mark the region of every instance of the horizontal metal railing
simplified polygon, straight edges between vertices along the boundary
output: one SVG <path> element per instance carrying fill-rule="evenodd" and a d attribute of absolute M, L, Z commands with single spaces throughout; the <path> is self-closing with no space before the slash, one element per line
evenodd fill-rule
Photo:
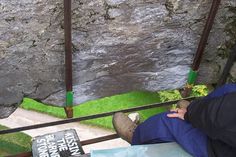
<path fill-rule="evenodd" d="M 124 113 L 137 111 L 142 110 L 144 110 L 158 107 L 169 106 L 176 103 L 181 100 L 186 100 L 190 101 L 195 99 L 197 97 L 190 97 L 188 98 L 171 101 L 159 103 L 157 103 L 141 106 L 125 109 L 109 112 L 92 115 L 85 116 L 76 118 L 73 118 L 62 120 L 51 122 L 33 125 L 22 127 L 15 128 L 3 130 L 0 130 L 0 135 L 14 133 L 28 130 L 35 129 L 52 126 L 65 124 L 69 123 L 76 122 L 93 119 L 100 118 L 104 117 L 111 116 L 115 113 L 120 112 L 124 112 Z M 120 137 L 116 134 L 110 134 L 112 135 L 108 135 L 87 140 L 81 141 L 81 144 L 82 146 L 92 144 L 109 140 L 117 138 L 119 138 Z M 16 155 L 8 156 L 11 157 L 27 157 L 32 156 L 32 152 L 27 152 L 23 153 Z"/>

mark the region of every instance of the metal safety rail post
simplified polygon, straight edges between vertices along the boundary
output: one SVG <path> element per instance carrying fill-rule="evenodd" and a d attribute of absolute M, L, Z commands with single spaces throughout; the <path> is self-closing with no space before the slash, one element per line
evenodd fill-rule
<path fill-rule="evenodd" d="M 233 65 L 236 60 L 236 45 L 235 45 L 232 50 L 231 50 L 227 61 L 221 76 L 217 84 L 217 87 L 221 86 L 226 83 L 228 77 L 231 69 Z"/>
<path fill-rule="evenodd" d="M 68 118 L 72 118 L 73 116 L 73 93 L 72 74 L 72 43 L 71 24 L 71 0 L 64 0 L 64 26 L 65 44 L 65 74 L 66 92 L 66 102 L 65 111 Z"/>
<path fill-rule="evenodd" d="M 210 11 L 201 37 L 198 46 L 193 62 L 189 73 L 187 83 L 182 94 L 183 97 L 188 97 L 190 94 L 192 90 L 192 88 L 196 81 L 197 77 L 197 75 L 202 58 L 203 54 L 204 51 L 207 44 L 208 38 L 213 25 L 221 0 L 213 0 L 212 3 Z"/>

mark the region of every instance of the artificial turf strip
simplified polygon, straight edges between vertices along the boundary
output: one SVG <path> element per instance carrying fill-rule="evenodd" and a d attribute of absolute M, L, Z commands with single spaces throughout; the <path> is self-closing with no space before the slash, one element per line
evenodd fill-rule
<path fill-rule="evenodd" d="M 36 101 L 32 99 L 26 98 L 24 98 L 23 102 L 20 107 L 27 110 L 31 110 L 43 113 L 46 113 L 53 116 L 61 118 L 66 118 L 66 116 L 63 108 L 54 106 L 51 106 L 45 105 Z"/>
<path fill-rule="evenodd" d="M 138 106 L 161 102 L 166 101 L 179 99 L 181 96 L 177 90 L 170 91 L 165 91 L 156 93 L 146 92 L 133 92 L 114 96 L 92 101 L 87 102 L 74 107 L 74 113 L 75 117 L 77 117 L 89 115 L 106 112 Z M 14 134 L 0 135 L 0 156 L 4 156 L 29 151 L 31 148 L 31 137 L 22 133 L 16 133 Z M 37 102 L 31 99 L 25 98 L 23 103 L 22 103 L 21 107 L 27 109 L 45 113 L 58 117 L 65 118 L 64 109 L 59 107 L 47 106 L 43 104 Z M 105 118 L 101 118 L 87 121 L 87 123 L 108 128 L 112 128 L 111 121 L 111 117 L 107 117 Z M 146 110 L 140 111 L 143 120 L 151 116 L 160 112 L 166 111 L 166 108 L 162 107 L 163 108 L 157 108 Z M 192 96 L 202 96 L 207 94 L 209 92 L 205 86 L 197 86 L 193 90 Z M 0 125 L 0 130 L 6 129 L 6 127 Z"/>
<path fill-rule="evenodd" d="M 162 102 L 173 100 L 177 100 L 181 98 L 181 96 L 178 90 L 169 90 L 171 91 L 151 92 L 145 92 L 139 91 L 107 97 L 96 100 L 86 102 L 76 106 L 74 106 L 74 117 L 78 117 L 97 114 L 106 112 L 115 111 L 122 109 L 125 109 L 138 106 Z M 66 118 L 66 116 L 63 108 L 51 106 L 44 105 L 35 101 L 31 99 L 25 98 L 21 106 L 22 108 L 30 110 L 34 110 L 39 112 L 46 113 L 50 115 L 62 118 Z M 95 119 L 91 120 L 83 121 L 83 123 L 90 124 L 110 129 L 112 129 L 111 117 L 106 117 L 104 118 Z M 164 107 L 156 108 L 147 110 L 139 111 L 142 120 L 144 120 L 151 116 L 165 111 L 170 108 Z M 191 96 L 202 96 L 207 95 L 208 91 L 207 87 L 203 85 L 194 86 Z"/>
<path fill-rule="evenodd" d="M 137 91 L 139 92 L 134 92 L 118 95 L 113 96 L 87 102 L 74 107 L 74 117 L 79 117 L 83 116 L 90 115 L 107 112 L 130 108 L 132 107 L 150 104 L 155 103 L 157 103 L 161 101 L 160 95 L 158 93 L 154 92 L 143 92 Z M 37 102 L 31 99 L 25 98 L 21 106 L 22 108 L 30 110 L 33 110 L 51 115 L 62 118 L 66 118 L 63 108 L 51 106 L 47 106 Z M 112 128 L 111 117 L 104 117 L 106 118 L 102 118 L 91 120 L 86 121 L 85 123 L 94 125 L 111 129 Z M 152 115 L 165 111 L 167 109 L 164 107 L 160 108 L 158 108 L 141 111 L 140 112 L 142 119 L 146 119 Z"/>
<path fill-rule="evenodd" d="M 0 156 L 4 156 L 17 154 L 19 153 L 26 152 L 31 150 L 31 137 L 23 133 L 13 133 L 15 134 L 10 134 L 0 135 Z M 0 130 L 3 130 L 8 128 L 0 125 Z"/>
<path fill-rule="evenodd" d="M 76 116 L 82 116 L 87 115 L 92 113 L 93 114 L 105 112 L 114 111 L 122 109 L 125 109 L 138 106 L 150 104 L 155 103 L 160 101 L 159 95 L 157 93 L 143 92 L 133 92 L 125 94 L 119 95 L 118 95 L 101 99 L 96 101 L 90 101 L 87 105 L 87 103 L 81 105 L 75 108 L 74 112 Z M 89 120 L 86 122 L 95 125 L 100 126 L 111 129 L 112 128 L 112 120 L 111 115 L 110 117 L 99 118 L 97 119 Z M 154 108 L 156 109 L 152 109 L 141 111 L 138 112 L 141 114 L 142 119 L 147 119 L 145 118 L 152 116 L 150 115 L 156 114 L 162 112 L 166 110 L 165 108 Z"/>

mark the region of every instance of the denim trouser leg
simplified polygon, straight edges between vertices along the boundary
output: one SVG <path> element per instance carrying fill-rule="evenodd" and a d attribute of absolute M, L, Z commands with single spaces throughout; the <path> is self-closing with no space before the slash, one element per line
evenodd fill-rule
<path fill-rule="evenodd" d="M 208 156 L 207 149 L 207 136 L 199 130 L 195 128 L 193 128 L 191 124 L 187 122 L 177 118 L 171 118 L 167 117 L 167 112 L 153 116 L 148 119 L 143 123 L 138 126 L 135 130 L 132 141 L 132 145 L 147 144 L 159 143 L 168 142 L 177 142 L 184 149 L 189 153 L 195 157 L 206 157 Z"/>
<path fill-rule="evenodd" d="M 213 98 L 222 96 L 229 93 L 236 92 L 236 83 L 229 83 L 231 84 L 226 84 L 222 86 L 217 88 L 205 97 L 204 99 L 211 99 Z"/>

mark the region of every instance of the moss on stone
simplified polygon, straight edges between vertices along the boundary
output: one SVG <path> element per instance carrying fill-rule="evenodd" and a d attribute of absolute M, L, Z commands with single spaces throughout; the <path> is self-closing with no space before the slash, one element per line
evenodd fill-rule
<path fill-rule="evenodd" d="M 227 19 L 227 23 L 225 27 L 225 31 L 229 37 L 229 40 L 227 41 L 225 46 L 227 47 L 225 48 L 232 49 L 233 45 L 234 46 L 236 42 L 236 7 L 230 6 L 228 8 L 230 13 L 232 13 Z"/>
<path fill-rule="evenodd" d="M 231 52 L 234 45 L 235 47 L 236 41 L 236 7 L 230 6 L 229 5 L 228 9 L 231 14 L 230 15 L 229 17 L 228 15 L 227 22 L 225 28 L 225 33 L 226 31 L 227 35 L 229 38 L 226 42 L 224 46 L 225 51 L 222 51 L 224 55 L 228 58 L 229 56 L 230 50 Z M 227 80 L 227 82 L 236 82 L 236 78 L 231 75 L 230 75 Z"/>

